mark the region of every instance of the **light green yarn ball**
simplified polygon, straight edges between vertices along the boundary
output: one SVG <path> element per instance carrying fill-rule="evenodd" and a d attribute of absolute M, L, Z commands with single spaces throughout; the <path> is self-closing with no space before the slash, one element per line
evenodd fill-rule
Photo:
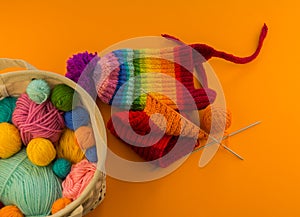
<path fill-rule="evenodd" d="M 46 81 L 41 79 L 35 79 L 37 80 L 32 80 L 27 87 L 26 92 L 30 99 L 38 104 L 40 104 L 46 101 L 50 95 L 51 90 L 50 87 Z"/>
<path fill-rule="evenodd" d="M 9 159 L 0 159 L 0 196 L 1 200 L 4 205 L 14 204 L 19 208 L 26 217 L 46 216 L 50 214 L 51 208 L 55 200 L 62 197 L 62 193 L 61 184 L 59 180 L 52 171 L 51 166 L 44 167 L 40 167 L 32 164 L 27 157 L 25 149 L 24 149 Z"/>

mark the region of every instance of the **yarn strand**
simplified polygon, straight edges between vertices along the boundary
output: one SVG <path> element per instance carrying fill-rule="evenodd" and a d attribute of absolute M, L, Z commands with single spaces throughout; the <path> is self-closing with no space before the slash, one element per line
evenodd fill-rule
<path fill-rule="evenodd" d="M 259 38 L 258 45 L 255 51 L 252 55 L 245 57 L 240 57 L 221 51 L 216 50 L 210 46 L 205 44 L 192 44 L 188 46 L 190 46 L 196 50 L 207 60 L 211 59 L 209 58 L 216 57 L 221 58 L 231 62 L 239 64 L 243 64 L 248 63 L 255 59 L 258 55 L 259 54 L 268 31 L 268 28 L 266 24 L 264 24 L 261 30 L 261 32 Z M 173 36 L 171 36 L 167 34 L 162 34 L 162 37 L 178 42 L 180 44 L 184 44 L 181 40 Z"/>

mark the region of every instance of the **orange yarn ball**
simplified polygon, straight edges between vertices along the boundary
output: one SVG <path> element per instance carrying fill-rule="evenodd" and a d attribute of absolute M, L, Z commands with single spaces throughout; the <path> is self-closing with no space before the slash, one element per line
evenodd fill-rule
<path fill-rule="evenodd" d="M 1 209 L 0 212 L 0 216 L 3 217 L 24 217 L 24 216 L 20 210 L 19 209 L 19 208 L 13 205 L 9 205 L 11 206 L 6 206 Z"/>
<path fill-rule="evenodd" d="M 61 198 L 55 201 L 52 206 L 51 213 L 54 214 L 63 209 L 69 204 L 73 201 L 72 200 L 68 198 L 67 198 L 63 197 L 65 198 Z"/>
<path fill-rule="evenodd" d="M 206 107 L 203 113 L 201 120 L 201 128 L 207 132 L 208 133 L 219 133 L 223 131 L 223 130 L 227 130 L 230 127 L 232 119 L 232 115 L 230 111 L 228 110 L 223 109 L 225 108 L 209 105 L 211 106 Z"/>
<path fill-rule="evenodd" d="M 89 148 L 95 145 L 95 140 L 92 128 L 87 126 L 81 126 L 75 131 L 75 135 L 77 140 L 77 142 L 81 149 L 84 150 Z"/>

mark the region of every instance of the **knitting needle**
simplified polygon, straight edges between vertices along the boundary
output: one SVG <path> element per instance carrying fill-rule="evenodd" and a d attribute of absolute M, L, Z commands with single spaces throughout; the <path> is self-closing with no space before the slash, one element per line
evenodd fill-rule
<path fill-rule="evenodd" d="M 220 142 L 215 138 L 212 136 L 208 134 L 207 134 L 209 138 L 211 138 L 214 142 L 219 144 L 223 147 L 228 151 L 237 157 L 241 160 L 243 160 L 243 158 L 235 152 L 229 148 L 224 146 L 222 143 L 223 142 Z M 155 100 L 156 100 L 160 103 L 166 105 L 164 106 L 168 106 L 162 102 L 159 101 L 156 97 L 152 96 L 153 95 L 147 92 L 142 88 L 139 90 L 141 90 L 146 94 Z M 196 125 L 192 122 L 183 116 L 181 114 L 181 118 L 182 118 L 187 121 L 189 122 L 197 128 L 199 128 L 201 131 L 201 128 Z M 172 107 L 171 109 L 175 111 Z"/>
<path fill-rule="evenodd" d="M 227 135 L 222 138 L 222 141 L 228 138 L 240 133 L 244 131 L 261 123 L 261 121 L 257 121 L 245 127 L 239 129 Z M 205 145 L 200 147 L 193 150 L 192 153 L 194 153 L 202 149 L 211 145 L 216 144 L 216 142 L 214 141 L 211 142 Z M 224 146 L 223 147 L 227 150 L 226 148 L 228 147 Z"/>

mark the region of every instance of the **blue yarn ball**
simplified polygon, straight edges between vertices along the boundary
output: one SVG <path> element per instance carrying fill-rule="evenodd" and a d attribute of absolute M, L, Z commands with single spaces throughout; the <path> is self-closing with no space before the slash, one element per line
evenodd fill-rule
<path fill-rule="evenodd" d="M 72 164 L 71 163 L 71 162 L 63 158 L 58 158 L 60 159 L 57 159 L 54 163 L 52 167 L 52 169 L 55 175 L 62 179 L 65 179 L 70 172 Z"/>
<path fill-rule="evenodd" d="M 51 92 L 51 88 L 50 87 L 46 81 L 41 79 L 35 79 L 37 80 L 32 80 L 27 87 L 26 92 L 30 99 L 38 104 L 40 104 L 46 101 L 49 97 Z"/>
<path fill-rule="evenodd" d="M 16 106 L 16 104 L 17 98 L 13 97 L 7 97 L 1 100 L 0 101 L 0 123 L 5 122 L 12 123 L 12 115 Z"/>
<path fill-rule="evenodd" d="M 61 181 L 54 174 L 50 166 L 40 167 L 32 164 L 27 155 L 25 149 L 23 149 L 13 156 L 7 159 L 0 159 L 0 194 L 1 202 L 5 205 L 9 205 L 13 204 L 17 206 L 25 216 L 48 216 L 50 213 L 52 205 L 56 200 L 62 197 L 62 192 Z"/>
<path fill-rule="evenodd" d="M 96 163 L 98 160 L 97 154 L 97 150 L 96 146 L 93 146 L 93 147 L 86 149 L 85 155 L 88 160 L 93 163 Z"/>
<path fill-rule="evenodd" d="M 79 127 L 88 125 L 90 121 L 89 113 L 82 107 L 79 106 L 74 109 L 70 111 L 66 112 L 65 111 L 64 117 L 65 123 L 68 128 L 74 131 L 78 129 Z"/>

